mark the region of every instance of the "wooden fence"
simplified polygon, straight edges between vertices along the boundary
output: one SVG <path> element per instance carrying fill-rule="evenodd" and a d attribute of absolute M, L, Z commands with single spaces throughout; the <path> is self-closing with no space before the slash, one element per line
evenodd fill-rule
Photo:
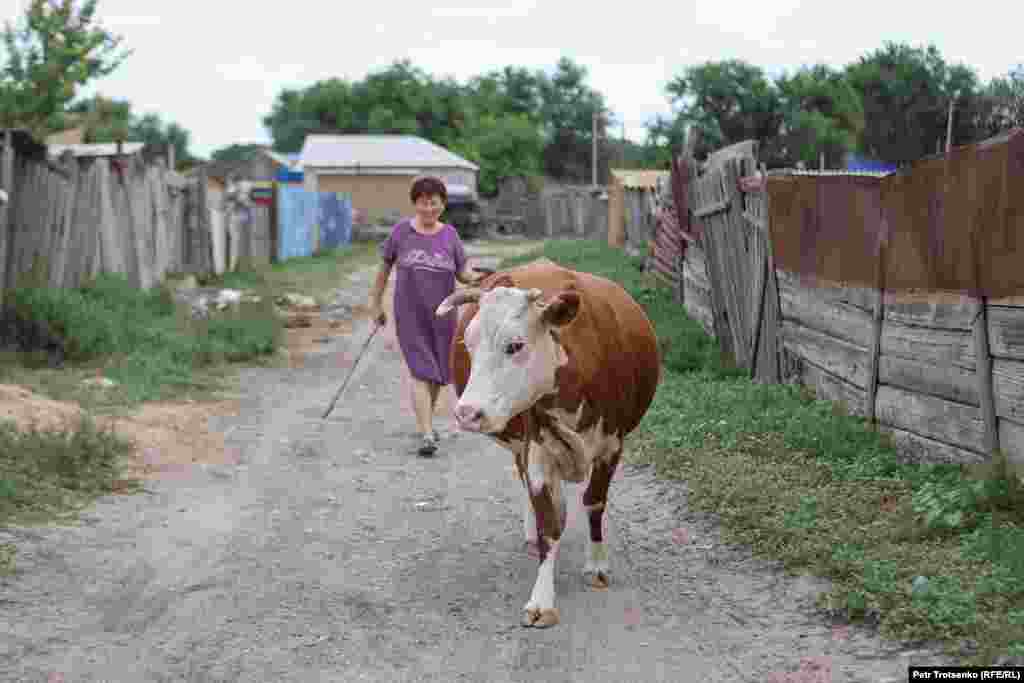
<path fill-rule="evenodd" d="M 1024 462 L 1024 298 L 988 300 L 948 294 L 886 292 L 884 279 L 874 288 L 841 286 L 804 278 L 774 265 L 767 210 L 770 194 L 762 184 L 742 182 L 755 173 L 756 159 L 750 154 L 726 155 L 699 175 L 693 163 L 679 222 L 685 245 L 680 272 L 676 273 L 686 312 L 701 324 L 737 362 L 761 382 L 799 382 L 813 389 L 819 397 L 843 403 L 851 413 L 864 416 L 892 435 L 901 454 L 911 461 L 962 462 L 982 461 L 999 448 L 1013 461 Z M 1007 177 L 1011 191 L 1024 192 L 1024 176 Z"/>
<path fill-rule="evenodd" d="M 0 289 L 16 287 L 30 271 L 33 285 L 56 287 L 75 287 L 102 271 L 125 274 L 133 285 L 146 288 L 158 283 L 170 271 L 207 272 L 211 270 L 209 217 L 204 176 L 193 182 L 167 169 L 162 159 L 140 155 L 75 159 L 70 153 L 54 161 L 41 155 L 18 155 L 9 143 L 12 136 L 7 135 L 0 181 L 11 197 L 5 214 L 0 212 Z"/>

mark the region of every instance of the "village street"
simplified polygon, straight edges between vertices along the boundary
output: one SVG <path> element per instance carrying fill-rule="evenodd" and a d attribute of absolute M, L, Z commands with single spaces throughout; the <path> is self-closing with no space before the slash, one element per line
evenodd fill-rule
<path fill-rule="evenodd" d="M 449 398 L 438 421 L 443 437 L 437 458 L 418 458 L 413 451 L 414 424 L 402 362 L 390 326 L 373 342 L 329 420 L 320 418 L 370 331 L 369 320 L 357 320 L 353 331 L 312 352 L 302 368 L 246 369 L 241 376 L 239 417 L 217 418 L 214 426 L 240 454 L 239 465 L 196 466 L 182 476 L 147 483 L 147 493 L 103 498 L 73 527 L 0 531 L 0 540 L 18 544 L 18 574 L 0 584 L 0 680 L 21 682 L 294 681 L 708 681 L 905 681 L 908 657 L 861 628 L 834 628 L 812 609 L 820 581 L 790 577 L 741 550 L 721 544 L 713 519 L 687 510 L 685 485 L 658 482 L 649 470 L 626 466 L 612 485 L 608 520 L 613 576 L 609 592 L 590 591 L 581 577 L 586 526 L 574 503 L 555 579 L 562 624 L 547 630 L 520 627 L 520 613 L 536 578 L 536 561 L 525 553 L 521 519 L 523 493 L 508 453 L 479 436 L 454 433 Z M 373 272 L 361 271 L 350 284 L 364 299 Z M 917 654 L 913 660 L 938 664 L 936 657 Z M 474 263 L 493 267 L 497 260 L 480 257 Z"/>

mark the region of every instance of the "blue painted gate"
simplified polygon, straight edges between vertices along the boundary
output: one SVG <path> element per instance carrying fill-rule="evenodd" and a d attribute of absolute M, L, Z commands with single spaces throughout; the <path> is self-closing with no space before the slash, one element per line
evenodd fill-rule
<path fill-rule="evenodd" d="M 331 249 L 351 244 L 353 218 L 352 213 L 352 200 L 350 195 L 324 192 L 319 194 L 319 211 L 320 241 L 322 249 Z"/>
<path fill-rule="evenodd" d="M 311 256 L 318 248 L 329 249 L 351 244 L 352 222 L 352 202 L 350 196 L 333 193 L 308 191 L 300 185 L 288 183 L 279 183 L 277 195 L 278 236 L 277 261 L 283 261 L 297 257 Z"/>

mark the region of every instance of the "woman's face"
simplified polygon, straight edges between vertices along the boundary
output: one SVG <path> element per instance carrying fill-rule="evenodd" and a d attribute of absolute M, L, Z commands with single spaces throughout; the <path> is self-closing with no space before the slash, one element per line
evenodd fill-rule
<path fill-rule="evenodd" d="M 414 206 L 417 214 L 422 224 L 429 226 L 434 224 L 444 210 L 444 204 L 439 195 L 435 194 L 429 195 L 420 195 L 415 202 Z"/>

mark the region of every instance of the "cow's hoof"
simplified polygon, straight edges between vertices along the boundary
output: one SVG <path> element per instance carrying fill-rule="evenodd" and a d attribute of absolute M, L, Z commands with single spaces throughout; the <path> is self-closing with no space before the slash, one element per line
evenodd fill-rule
<path fill-rule="evenodd" d="M 557 608 L 529 608 L 524 611 L 522 623 L 524 627 L 546 628 L 558 624 L 560 620 L 559 613 Z"/>
<path fill-rule="evenodd" d="M 610 576 L 607 572 L 601 571 L 589 571 L 585 573 L 585 578 L 590 587 L 595 590 L 608 590 L 610 583 Z"/>

